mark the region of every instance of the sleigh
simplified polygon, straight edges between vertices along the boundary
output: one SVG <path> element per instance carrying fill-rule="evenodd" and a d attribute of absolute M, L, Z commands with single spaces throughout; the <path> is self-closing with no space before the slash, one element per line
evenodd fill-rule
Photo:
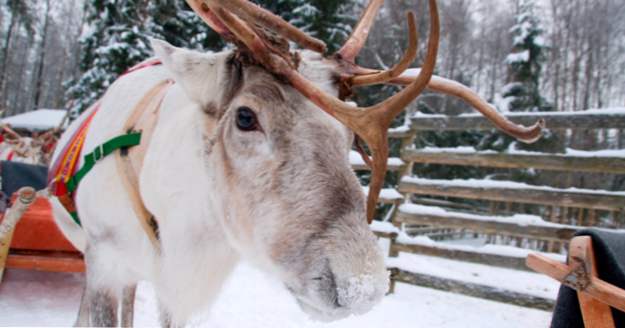
<path fill-rule="evenodd" d="M 11 207 L 0 216 L 0 279 L 5 268 L 9 268 L 57 272 L 83 272 L 85 267 L 82 256 L 63 235 L 56 225 L 52 213 L 52 208 L 46 197 L 37 193 L 31 188 L 22 188 L 11 197 Z"/>

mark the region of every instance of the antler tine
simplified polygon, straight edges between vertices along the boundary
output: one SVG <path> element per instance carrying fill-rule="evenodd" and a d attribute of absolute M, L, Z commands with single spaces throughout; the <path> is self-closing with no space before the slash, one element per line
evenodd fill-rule
<path fill-rule="evenodd" d="M 337 53 L 341 59 L 353 62 L 364 46 L 368 37 L 370 31 L 375 21 L 375 19 L 384 1 L 385 0 L 371 0 L 349 38 Z"/>
<path fill-rule="evenodd" d="M 234 34 L 237 40 L 241 42 L 250 50 L 254 57 L 264 65 L 270 66 L 266 68 L 271 68 L 271 53 L 263 41 L 250 27 L 235 15 L 231 14 L 222 7 L 217 6 L 211 9 L 216 17 L 228 28 L 230 32 Z"/>
<path fill-rule="evenodd" d="M 407 13 L 409 32 L 409 45 L 404 54 L 400 62 L 390 69 L 385 71 L 377 72 L 371 74 L 361 75 L 356 75 L 349 80 L 349 85 L 354 86 L 367 85 L 385 83 L 400 76 L 412 63 L 417 58 L 418 36 L 415 14 L 412 11 Z"/>
<path fill-rule="evenodd" d="M 56 127 L 52 129 L 51 129 L 40 135 L 38 139 L 44 142 L 52 137 L 54 137 L 54 134 L 58 132 L 59 131 Z"/>
<path fill-rule="evenodd" d="M 545 120 L 539 120 L 533 125 L 528 127 L 514 123 L 497 111 L 488 103 L 484 100 L 475 92 L 463 84 L 437 76 L 433 76 L 428 86 L 428 89 L 456 97 L 464 101 L 477 110 L 493 123 L 494 125 L 505 133 L 525 143 L 532 143 L 538 140 L 542 135 L 542 130 L 546 128 Z M 405 76 L 401 76 L 391 80 L 390 83 L 404 85 L 411 84 L 415 77 Z"/>
<path fill-rule="evenodd" d="M 225 0 L 220 1 L 210 0 L 204 0 L 205 4 L 218 2 L 218 5 L 228 10 L 234 14 L 248 21 L 257 23 L 281 35 L 305 48 L 321 53 L 326 52 L 326 46 L 324 42 L 308 35 L 296 27 L 290 24 L 278 16 L 246 0 Z"/>
<path fill-rule="evenodd" d="M 438 51 L 440 35 L 440 25 L 436 0 L 430 0 L 431 31 L 428 43 L 428 51 L 422 68 L 418 76 L 405 89 L 378 105 L 382 109 L 376 109 L 386 114 L 387 124 L 390 125 L 393 119 L 421 93 L 425 89 L 434 73 Z"/>
<path fill-rule="evenodd" d="M 220 20 L 216 18 L 205 1 L 203 0 L 186 0 L 187 3 L 196 14 L 208 25 L 216 32 L 227 39 L 231 39 L 232 37 L 231 33 L 223 24 Z"/>
<path fill-rule="evenodd" d="M 372 222 L 379 193 L 382 187 L 387 166 L 388 150 L 387 130 L 395 117 L 424 90 L 433 74 L 437 56 L 440 31 L 440 25 L 436 0 L 430 0 L 431 33 L 428 45 L 428 53 L 424 64 L 419 76 L 415 79 L 403 90 L 392 97 L 376 105 L 364 108 L 351 106 L 336 98 L 323 92 L 293 69 L 288 69 L 282 72 L 296 89 L 322 109 L 339 120 L 362 138 L 368 144 L 372 154 L 372 176 L 367 203 L 367 221 Z"/>
<path fill-rule="evenodd" d="M 15 139 L 21 139 L 21 135 L 20 135 L 15 131 L 8 125 L 6 124 L 2 124 L 1 126 L 1 130 L 5 132 L 11 136 Z"/>
<path fill-rule="evenodd" d="M 282 23 L 273 18 L 273 14 L 265 12 L 243 0 L 222 1 L 212 0 L 186 0 L 196 5 L 191 7 L 210 25 L 221 25 L 222 33 L 245 45 L 257 61 L 270 71 L 285 78 L 293 87 L 323 110 L 337 119 L 351 129 L 368 144 L 373 160 L 364 159 L 372 166 L 372 176 L 367 203 L 367 220 L 372 222 L 378 197 L 384 181 L 384 176 L 387 168 L 388 148 L 387 131 L 394 118 L 425 89 L 432 77 L 437 57 L 440 32 L 440 25 L 436 0 L 429 0 L 431 20 L 431 28 L 427 56 L 420 74 L 400 92 L 379 104 L 367 108 L 354 107 L 319 89 L 315 84 L 303 77 L 283 54 L 270 47 L 242 18 L 259 21 L 266 27 L 280 28 Z M 372 0 L 350 39 L 336 56 L 351 63 L 364 44 L 376 14 L 383 2 L 382 0 Z M 383 74 L 374 75 L 376 79 L 387 80 L 397 76 L 410 64 L 416 55 L 412 53 L 416 48 L 416 27 L 414 15 L 409 15 L 410 37 L 411 43 L 403 60 L 393 69 Z M 198 7 L 198 1 L 202 1 L 207 8 Z M 214 16 L 204 15 L 208 12 L 212 12 Z M 240 8 L 232 7 L 239 4 Z"/>

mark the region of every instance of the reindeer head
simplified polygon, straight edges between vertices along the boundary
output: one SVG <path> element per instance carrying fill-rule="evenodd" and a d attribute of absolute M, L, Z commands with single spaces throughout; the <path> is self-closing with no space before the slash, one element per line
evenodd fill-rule
<path fill-rule="evenodd" d="M 48 165 L 57 140 L 55 135 L 58 131 L 55 129 L 40 135 L 34 135 L 31 137 L 26 137 L 22 136 L 16 132 L 7 125 L 2 125 L 0 128 L 0 132 L 3 142 L 11 152 L 15 155 L 13 160 L 30 164 Z"/>
<path fill-rule="evenodd" d="M 175 48 L 159 41 L 152 42 L 157 54 L 191 99 L 213 118 L 206 128 L 212 134 L 205 136 L 205 161 L 212 169 L 219 168 L 211 177 L 221 189 L 211 200 L 223 214 L 219 221 L 233 246 L 281 278 L 303 309 L 317 318 L 334 319 L 369 310 L 386 292 L 388 276 L 381 253 L 367 224 L 372 220 L 378 195 L 383 183 L 388 153 L 386 132 L 394 118 L 425 89 L 433 73 L 438 47 L 439 23 L 436 1 L 430 0 L 431 28 L 427 58 L 419 76 L 408 80 L 400 75 L 416 58 L 417 40 L 414 15 L 409 14 L 410 44 L 403 60 L 389 71 L 382 72 L 355 66 L 354 59 L 363 46 L 377 12 L 383 1 L 372 0 L 350 39 L 337 54 L 324 57 L 325 45 L 301 32 L 276 16 L 244 0 L 217 1 L 207 0 L 186 0 L 205 21 L 225 38 L 238 46 L 237 50 L 216 54 L 203 54 Z M 366 108 L 352 106 L 339 99 L 350 94 L 353 87 L 379 83 L 404 83 L 408 85 L 402 92 L 377 105 Z M 362 190 L 348 162 L 348 155 L 355 138 L 365 140 L 373 156 L 360 152 L 373 171 L 367 204 Z M 515 126 L 490 108 L 479 109 L 510 133 L 530 140 L 540 134 L 540 126 L 529 128 Z M 308 50 L 291 51 L 287 39 L 296 42 Z"/>

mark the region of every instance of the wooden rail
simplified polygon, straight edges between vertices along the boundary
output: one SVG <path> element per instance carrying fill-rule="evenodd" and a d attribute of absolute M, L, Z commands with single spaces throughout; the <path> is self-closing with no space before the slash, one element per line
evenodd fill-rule
<path fill-rule="evenodd" d="M 500 187 L 496 183 L 481 187 L 479 181 L 475 181 L 475 186 L 470 186 L 470 181 L 429 180 L 409 179 L 403 179 L 399 185 L 399 192 L 431 196 L 442 196 L 471 199 L 546 205 L 616 211 L 625 210 L 625 195 L 610 194 L 605 192 L 590 190 L 585 191 L 558 189 L 554 188 L 548 189 L 528 185 L 524 188 L 506 187 L 503 182 Z"/>
<path fill-rule="evenodd" d="M 11 250 L 6 263 L 7 268 L 34 270 L 52 272 L 85 272 L 85 264 L 82 255 L 79 253 L 65 252 L 41 251 L 29 251 Z"/>
<path fill-rule="evenodd" d="M 625 174 L 625 157 L 590 157 L 569 155 L 537 154 L 515 154 L 480 152 L 465 152 L 446 151 L 436 152 L 408 149 L 402 151 L 402 159 L 407 162 L 426 164 L 438 164 L 468 166 L 475 166 L 497 168 L 514 168 L 518 169 L 527 168 L 533 168 L 543 170 L 552 170 L 559 171 Z"/>
<path fill-rule="evenodd" d="M 405 163 L 397 158 L 389 158 L 389 161 L 387 165 L 388 171 L 393 172 L 401 171 L 402 170 L 406 167 L 406 163 Z M 364 163 L 352 163 L 351 165 L 353 170 L 358 171 L 370 171 L 370 168 Z"/>
<path fill-rule="evenodd" d="M 522 113 L 506 114 L 507 118 L 516 123 L 528 126 L 534 124 L 540 117 L 546 121 L 547 128 L 554 129 L 625 129 L 625 113 L 602 113 L 599 111 L 591 112 L 579 112 L 575 113 L 555 112 L 527 113 Z M 495 128 L 490 121 L 480 114 L 467 114 L 458 116 L 432 115 L 423 115 L 412 118 L 412 122 L 411 129 L 419 131 L 453 131 L 476 130 L 487 130 Z"/>
<path fill-rule="evenodd" d="M 392 138 L 402 139 L 401 158 L 406 165 L 394 169 L 401 177 L 411 174 L 413 164 L 427 164 L 469 166 L 510 169 L 526 169 L 531 168 L 548 171 L 625 174 L 625 158 L 609 154 L 572 152 L 568 154 L 558 154 L 519 152 L 503 153 L 474 151 L 459 149 L 412 149 L 412 136 L 422 131 L 447 131 L 490 130 L 495 127 L 480 114 L 449 117 L 441 115 L 423 115 L 412 118 L 410 130 L 400 129 L 388 135 Z M 519 184 L 502 183 L 498 186 L 494 182 L 472 184 L 467 181 L 412 179 L 402 179 L 397 189 L 400 193 L 411 195 L 408 199 L 445 207 L 451 205 L 440 200 L 417 198 L 434 196 L 499 202 L 543 205 L 552 210 L 557 207 L 564 208 L 588 209 L 589 216 L 594 218 L 596 210 L 620 213 L 625 210 L 625 194 L 600 191 L 551 188 Z M 404 232 L 408 232 L 411 224 L 416 226 L 419 232 L 434 232 L 455 229 L 490 235 L 514 236 L 518 244 L 524 238 L 549 243 L 550 247 L 568 242 L 581 227 L 559 224 L 550 224 L 520 217 L 500 217 L 467 213 L 476 213 L 475 209 L 445 210 L 440 208 L 406 204 L 398 207 L 391 219 L 396 227 L 403 226 Z M 392 268 L 392 287 L 396 281 L 543 310 L 552 310 L 554 300 L 468 282 L 443 278 Z M 389 251 L 391 257 L 404 252 L 526 271 L 525 259 L 517 254 L 482 251 L 478 248 L 444 245 L 437 243 L 398 241 L 397 234 L 392 232 L 377 233 L 391 240 Z M 589 111 L 573 113 L 514 113 L 505 115 L 513 122 L 525 125 L 532 125 L 539 119 L 544 119 L 551 130 L 577 129 L 625 129 L 625 112 L 613 111 Z M 585 212 L 580 209 L 578 217 L 579 223 Z"/>
<path fill-rule="evenodd" d="M 393 281 L 397 281 L 422 286 L 439 290 L 452 292 L 461 294 L 525 307 L 550 311 L 554 308 L 555 300 L 506 290 L 499 288 L 467 282 L 437 277 L 424 274 L 410 272 L 396 268 L 390 268 Z"/>
<path fill-rule="evenodd" d="M 388 138 L 393 139 L 401 139 L 410 138 L 414 136 L 415 132 L 414 130 L 400 130 L 400 131 L 392 129 L 388 131 Z"/>
<path fill-rule="evenodd" d="M 411 244 L 405 244 L 397 242 L 393 242 L 391 245 L 391 252 L 404 252 L 423 255 L 432 256 L 448 259 L 488 265 L 504 268 L 528 271 L 532 271 L 525 265 L 525 256 L 519 257 L 492 254 L 476 251 L 465 250 L 425 245 Z"/>
<path fill-rule="evenodd" d="M 400 203 L 403 199 L 403 196 L 396 190 L 392 188 L 383 188 L 380 193 L 378 200 L 378 203 L 387 205 L 391 205 Z M 368 188 L 363 188 L 364 190 L 365 195 L 368 195 Z"/>
<path fill-rule="evenodd" d="M 580 228 L 572 226 L 560 225 L 522 225 L 515 222 L 505 222 L 502 220 L 496 220 L 492 217 L 477 215 L 468 215 L 464 213 L 448 211 L 441 213 L 414 213 L 403 211 L 404 206 L 400 207 L 394 219 L 395 223 L 427 225 L 466 229 L 477 232 L 496 234 L 501 234 L 545 240 L 564 241 L 571 239 Z"/>

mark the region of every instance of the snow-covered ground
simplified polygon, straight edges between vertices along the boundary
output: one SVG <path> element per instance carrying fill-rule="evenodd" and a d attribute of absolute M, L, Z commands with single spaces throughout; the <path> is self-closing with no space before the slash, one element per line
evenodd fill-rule
<path fill-rule="evenodd" d="M 246 264 L 241 264 L 230 279 L 212 311 L 199 315 L 191 322 L 192 326 L 217 327 L 221 328 L 238 327 L 394 327 L 547 327 L 550 320 L 550 313 L 403 284 L 398 284 L 395 294 L 388 296 L 370 312 L 362 316 L 352 317 L 329 324 L 311 321 L 299 309 L 287 291 L 276 281 Z M 0 286 L 0 326 L 67 326 L 73 324 L 78 306 L 84 277 L 79 274 L 46 273 L 17 270 L 7 270 L 4 282 Z M 135 326 L 158 326 L 156 307 L 153 291 L 148 284 L 141 284 L 137 298 Z"/>

